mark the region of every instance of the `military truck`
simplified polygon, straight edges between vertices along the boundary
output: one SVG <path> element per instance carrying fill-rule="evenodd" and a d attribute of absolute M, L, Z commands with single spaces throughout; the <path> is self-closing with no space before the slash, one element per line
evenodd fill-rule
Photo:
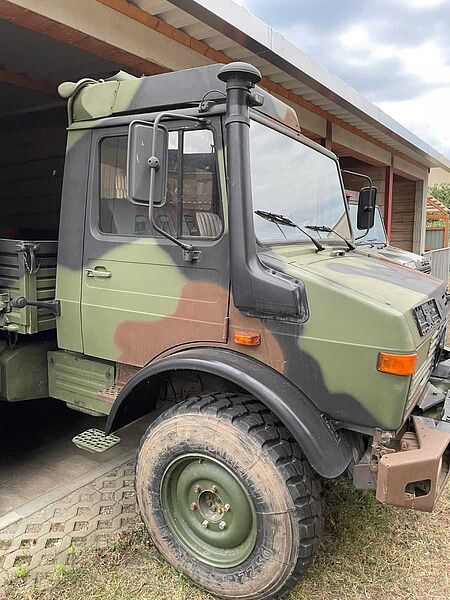
<path fill-rule="evenodd" d="M 449 355 L 444 345 L 449 309 L 444 283 L 421 273 L 356 253 L 337 156 L 302 135 L 295 111 L 256 85 L 262 77 L 256 68 L 242 62 L 138 78 L 125 75 L 103 81 L 89 79 L 61 84 L 59 91 L 68 103 L 68 128 L 58 240 L 38 234 L 2 238 L 0 269 L 2 293 L 1 326 L 5 343 L 0 358 L 2 399 L 10 401 L 51 396 L 78 410 L 107 416 L 106 437 L 151 411 L 163 411 L 145 433 L 137 456 L 136 489 L 141 515 L 156 545 L 166 560 L 211 593 L 229 599 L 261 600 L 283 596 L 305 572 L 319 546 L 324 518 L 320 479 L 349 475 L 357 488 L 373 490 L 382 503 L 431 512 L 448 477 L 450 461 Z M 359 196 L 360 221 L 372 226 L 376 193 L 369 185 Z"/>
<path fill-rule="evenodd" d="M 355 237 L 355 245 L 359 251 L 368 255 L 395 262 L 405 267 L 415 269 L 430 274 L 431 272 L 431 264 L 426 258 L 418 254 L 390 245 L 381 213 L 380 209 L 377 205 L 375 209 L 374 226 L 370 229 L 358 230 L 357 223 L 357 218 L 358 206 L 357 202 L 351 200 L 347 193 L 347 198 L 349 201 L 349 212 L 350 220 Z"/>

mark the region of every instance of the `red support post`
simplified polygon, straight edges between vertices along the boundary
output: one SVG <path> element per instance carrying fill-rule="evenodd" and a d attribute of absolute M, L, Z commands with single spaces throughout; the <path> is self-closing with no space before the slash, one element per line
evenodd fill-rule
<path fill-rule="evenodd" d="M 391 233 L 392 217 L 393 188 L 393 175 L 394 175 L 392 166 L 387 166 L 385 174 L 385 188 L 384 211 L 384 220 L 388 239 L 389 241 Z"/>
<path fill-rule="evenodd" d="M 326 126 L 326 137 L 323 144 L 327 150 L 332 150 L 332 135 L 333 125 L 331 121 L 327 121 Z"/>

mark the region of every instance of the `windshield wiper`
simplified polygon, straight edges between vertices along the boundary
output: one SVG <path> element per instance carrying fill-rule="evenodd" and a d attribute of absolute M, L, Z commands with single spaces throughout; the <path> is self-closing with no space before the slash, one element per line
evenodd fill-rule
<path fill-rule="evenodd" d="M 305 231 L 303 229 L 290 219 L 280 214 L 276 214 L 271 212 L 256 210 L 255 213 L 256 214 L 264 219 L 274 223 L 278 225 L 282 225 L 290 227 L 296 228 L 307 237 L 308 237 L 317 248 L 317 252 L 325 250 L 325 247 L 312 236 Z"/>
<path fill-rule="evenodd" d="M 349 250 L 354 250 L 355 246 L 352 244 L 344 237 L 335 230 L 334 229 L 324 225 L 306 225 L 305 227 L 314 231 L 320 232 L 333 233 L 345 242 Z"/>

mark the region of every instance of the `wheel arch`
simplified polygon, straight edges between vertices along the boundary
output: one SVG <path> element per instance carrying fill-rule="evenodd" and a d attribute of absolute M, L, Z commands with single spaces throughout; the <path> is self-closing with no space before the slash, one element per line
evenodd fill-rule
<path fill-rule="evenodd" d="M 347 468 L 353 457 L 352 450 L 347 438 L 334 429 L 317 408 L 302 392 L 281 374 L 255 359 L 226 349 L 206 348 L 196 348 L 182 351 L 149 364 L 128 381 L 119 394 L 113 405 L 106 424 L 106 434 L 113 432 L 153 410 L 162 379 L 170 373 L 180 374 L 187 371 L 206 374 L 219 379 L 230 385 L 229 392 L 233 387 L 254 396 L 277 416 L 300 446 L 314 470 L 320 475 L 327 478 L 337 477 Z M 138 390 L 146 389 L 146 405 L 141 400 Z"/>

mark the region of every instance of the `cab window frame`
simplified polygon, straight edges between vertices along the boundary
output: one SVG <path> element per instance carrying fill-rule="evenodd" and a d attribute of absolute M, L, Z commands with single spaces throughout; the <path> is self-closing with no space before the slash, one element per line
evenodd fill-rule
<path fill-rule="evenodd" d="M 334 162 L 337 169 L 342 195 L 344 210 L 349 228 L 350 237 L 348 239 L 352 244 L 354 241 L 354 234 L 352 228 L 348 205 L 345 195 L 345 188 L 340 166 L 339 160 L 334 153 L 307 137 L 299 131 L 293 129 L 272 117 L 262 114 L 254 109 L 250 109 L 250 128 L 253 121 L 256 122 L 295 140 L 300 143 L 328 157 Z M 299 244 L 308 244 L 308 239 L 299 238 L 262 240 L 257 236 L 255 230 L 255 241 L 258 247 L 262 249 L 273 246 L 281 246 Z M 338 239 L 320 239 L 320 242 L 330 247 L 341 245 L 342 241 Z M 253 196 L 252 198 L 252 211 L 253 209 Z"/>
<path fill-rule="evenodd" d="M 220 219 L 220 231 L 216 236 L 184 235 L 178 236 L 176 231 L 176 238 L 182 240 L 189 240 L 198 243 L 207 243 L 216 242 L 222 238 L 225 232 L 225 216 L 224 203 L 226 196 L 221 179 L 221 172 L 218 153 L 222 146 L 223 141 L 220 136 L 221 130 L 219 124 L 209 123 L 200 127 L 194 127 L 190 124 L 186 126 L 180 126 L 182 114 L 179 121 L 165 121 L 163 126 L 167 129 L 168 134 L 181 131 L 210 131 L 212 137 L 211 141 L 214 170 L 212 174 L 215 182 L 212 196 L 217 195 L 218 212 L 214 212 Z M 163 235 L 158 232 L 153 223 L 149 223 L 149 233 L 143 234 L 116 232 L 108 232 L 101 229 L 102 176 L 101 172 L 102 166 L 102 144 L 107 139 L 122 137 L 128 139 L 128 128 L 121 127 L 105 129 L 97 139 L 96 150 L 96 159 L 95 176 L 98 182 L 94 187 L 94 211 L 91 215 L 96 232 L 103 237 L 117 239 L 121 238 L 130 239 L 164 239 Z M 158 210 L 165 206 L 168 182 L 168 161 L 166 161 L 167 169 L 165 176 L 164 200 L 154 204 L 154 209 Z M 127 196 L 124 200 L 135 206 Z M 180 208 L 177 204 L 177 219 Z M 148 205 L 143 205 L 147 209 Z M 148 223 L 148 213 L 146 217 Z"/>

